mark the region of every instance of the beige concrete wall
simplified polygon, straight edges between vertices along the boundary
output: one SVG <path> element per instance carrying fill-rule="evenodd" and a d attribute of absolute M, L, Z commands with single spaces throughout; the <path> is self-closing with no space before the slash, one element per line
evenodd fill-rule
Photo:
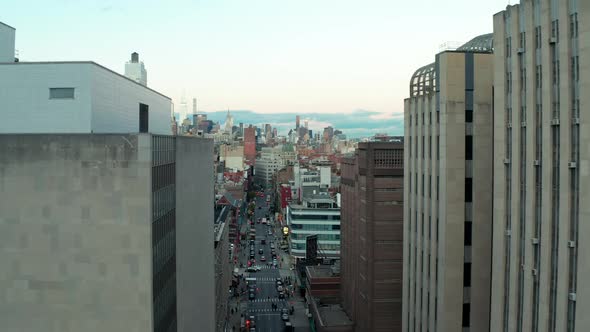
<path fill-rule="evenodd" d="M 150 192 L 151 192 L 149 136 L 125 135 L 0 135 L 0 267 L 0 330 L 8 332 L 132 331 L 143 332 L 152 330 L 152 277 Z"/>
<path fill-rule="evenodd" d="M 590 272 L 582 238 L 588 231 L 585 221 L 588 215 L 588 208 L 585 202 L 588 192 L 588 131 L 584 108 L 587 103 L 589 59 L 590 30 L 588 24 L 590 5 L 587 1 L 578 1 L 578 30 L 580 111 L 579 126 L 580 138 L 579 142 L 580 156 L 574 169 L 569 166 L 574 146 L 571 133 L 576 124 L 573 119 L 571 94 L 573 87 L 571 64 L 575 41 L 570 38 L 570 7 L 568 1 L 557 1 L 557 14 L 555 18 L 559 19 L 559 42 L 555 44 L 559 58 L 559 163 L 559 211 L 554 225 L 552 215 L 555 211 L 552 202 L 552 164 L 553 160 L 552 121 L 552 67 L 549 38 L 551 34 L 552 11 L 549 2 L 541 2 L 540 18 L 542 35 L 540 56 L 538 63 L 535 54 L 534 10 L 531 1 L 521 1 L 520 5 L 511 6 L 494 16 L 495 46 L 494 64 L 495 96 L 494 136 L 495 140 L 494 184 L 494 209 L 493 290 L 491 318 L 492 330 L 502 330 L 506 319 L 508 329 L 513 330 L 521 327 L 528 331 L 537 323 L 540 331 L 551 330 L 564 331 L 568 329 L 568 315 L 575 314 L 576 331 L 590 329 L 590 319 L 580 311 L 588 296 L 587 276 Z M 542 65 L 543 86 L 539 96 L 542 106 L 542 157 L 535 166 L 535 146 L 537 138 L 535 131 L 536 102 L 535 65 Z M 534 234 L 537 204 L 534 199 L 536 194 L 535 173 L 539 166 L 542 170 L 541 234 Z M 506 168 L 503 159 L 510 158 L 512 185 L 512 198 L 510 206 L 506 206 Z M 579 211 L 575 211 L 572 199 L 571 177 L 579 172 Z M 517 52 L 519 37 L 519 17 L 525 18 L 526 47 L 521 55 Z M 558 254 L 556 264 L 557 271 L 555 288 L 551 283 L 552 251 L 554 235 Z M 577 276 L 575 312 L 568 308 L 574 303 L 569 298 L 572 291 L 569 281 L 571 273 Z M 521 93 L 519 58 L 525 59 L 527 90 Z M 512 97 L 506 95 L 506 72 L 508 68 L 513 72 Z M 579 217 L 578 240 L 572 237 L 572 220 L 577 213 Z M 555 318 L 552 318 L 550 293 L 556 291 Z M 526 182 L 526 200 L 520 198 L 519 185 Z M 540 266 L 534 260 L 535 246 L 540 246 Z M 507 157 L 505 148 L 508 138 L 512 143 L 512 154 Z M 537 280 L 540 292 L 538 301 L 532 300 Z M 570 260 L 576 252 L 578 261 L 576 273 Z M 510 14 L 511 30 L 504 24 L 504 15 Z M 512 119 L 506 118 L 506 105 L 513 108 Z M 508 35 L 512 37 L 512 48 L 507 50 L 505 40 Z M 506 63 L 506 52 L 510 52 L 512 62 L 509 68 Z M 507 280 L 505 263 L 510 259 L 510 272 Z M 511 125 L 512 135 L 506 139 L 507 124 Z M 526 117 L 520 115 L 521 105 L 526 105 Z M 521 162 L 525 164 L 526 178 L 520 171 Z M 524 242 L 524 255 L 521 260 L 519 249 Z M 539 318 L 535 321 L 534 312 L 538 303 Z M 526 143 L 519 136 L 526 131 Z M 523 277 L 523 286 L 518 283 L 521 272 Z M 567 242 L 572 240 L 576 241 L 572 249 Z M 559 232 L 554 234 L 553 226 L 558 226 Z M 527 153 L 520 155 L 524 145 Z M 538 237 L 538 245 L 531 242 Z M 524 211 L 524 220 L 519 216 Z M 508 316 L 503 315 L 507 308 Z M 509 243 L 510 251 L 505 248 Z"/>
<path fill-rule="evenodd" d="M 437 118 L 435 94 L 405 99 L 405 143 L 404 216 L 406 221 L 404 227 L 404 284 L 403 329 L 413 331 L 437 330 L 444 331 L 462 330 L 463 301 L 471 303 L 470 324 L 473 331 L 487 330 L 489 322 L 492 192 L 492 58 L 490 54 L 474 54 L 474 124 L 465 124 L 465 54 L 460 52 L 444 52 L 439 55 L 440 111 Z M 473 225 L 471 254 L 472 272 L 471 286 L 468 293 L 464 294 L 463 279 L 463 270 L 465 258 L 464 232 L 466 217 L 466 206 L 464 192 L 466 175 L 465 137 L 469 126 L 474 135 L 473 188 Z M 437 136 L 440 146 L 437 152 Z"/>

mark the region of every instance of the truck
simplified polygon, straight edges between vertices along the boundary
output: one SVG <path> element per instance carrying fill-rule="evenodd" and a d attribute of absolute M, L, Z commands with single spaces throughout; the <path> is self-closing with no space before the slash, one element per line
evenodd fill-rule
<path fill-rule="evenodd" d="M 256 230 L 253 226 L 250 230 L 250 231 L 249 235 L 251 240 L 255 240 L 256 236 Z"/>

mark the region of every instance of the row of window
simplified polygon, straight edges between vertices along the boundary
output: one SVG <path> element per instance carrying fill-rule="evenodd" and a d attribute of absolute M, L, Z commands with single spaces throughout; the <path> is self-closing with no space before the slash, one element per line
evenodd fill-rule
<path fill-rule="evenodd" d="M 310 215 L 296 214 L 294 215 L 290 210 L 289 215 L 290 213 L 290 219 L 293 220 L 340 220 L 340 215 Z"/>
<path fill-rule="evenodd" d="M 340 234 L 317 234 L 318 240 L 321 241 L 339 241 L 340 239 Z M 291 239 L 294 240 L 304 240 L 311 234 L 305 234 L 291 233 Z"/>
<path fill-rule="evenodd" d="M 293 223 L 290 225 L 292 229 L 296 230 L 317 231 L 325 231 L 340 230 L 340 225 L 318 224 L 299 224 Z"/>
<path fill-rule="evenodd" d="M 333 251 L 340 250 L 340 245 L 338 244 L 330 244 L 318 243 L 318 248 L 320 251 L 324 250 L 328 250 Z M 293 242 L 290 247 L 294 250 L 306 250 L 306 244 L 304 243 L 295 243 Z"/>

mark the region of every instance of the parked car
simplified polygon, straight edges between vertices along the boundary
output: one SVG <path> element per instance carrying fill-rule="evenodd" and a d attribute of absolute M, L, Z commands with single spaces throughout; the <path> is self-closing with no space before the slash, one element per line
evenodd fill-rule
<path fill-rule="evenodd" d="M 266 257 L 265 256 L 261 256 L 260 261 L 265 262 L 266 261 Z"/>
<path fill-rule="evenodd" d="M 262 255 L 264 251 L 263 248 L 259 248 L 258 253 Z"/>

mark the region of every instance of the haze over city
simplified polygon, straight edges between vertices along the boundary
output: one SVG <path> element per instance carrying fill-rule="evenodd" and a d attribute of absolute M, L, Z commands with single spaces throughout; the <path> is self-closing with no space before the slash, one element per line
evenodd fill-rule
<path fill-rule="evenodd" d="M 449 41 L 465 43 L 475 35 L 491 32 L 492 26 L 491 14 L 507 6 L 507 0 L 479 1 L 460 0 L 438 1 L 432 0 L 400 2 L 387 0 L 357 1 L 328 0 L 278 1 L 269 0 L 249 1 L 226 0 L 214 1 L 113 1 L 34 0 L 25 2 L 15 1 L 2 7 L 0 19 L 18 26 L 17 47 L 22 61 L 81 60 L 90 59 L 119 72 L 123 71 L 121 60 L 136 50 L 146 65 L 152 87 L 173 98 L 177 108 L 184 91 L 188 100 L 198 98 L 199 111 L 250 110 L 259 113 L 350 113 L 360 109 L 380 113 L 385 117 L 403 114 L 403 100 L 407 95 L 407 83 L 414 70 L 424 64 L 431 62 L 440 45 Z M 370 129 L 363 133 L 359 128 L 355 136 L 368 136 L 376 132 Z M 437 17 L 445 16 L 443 28 Z M 391 127 L 391 134 L 402 134 Z"/>

